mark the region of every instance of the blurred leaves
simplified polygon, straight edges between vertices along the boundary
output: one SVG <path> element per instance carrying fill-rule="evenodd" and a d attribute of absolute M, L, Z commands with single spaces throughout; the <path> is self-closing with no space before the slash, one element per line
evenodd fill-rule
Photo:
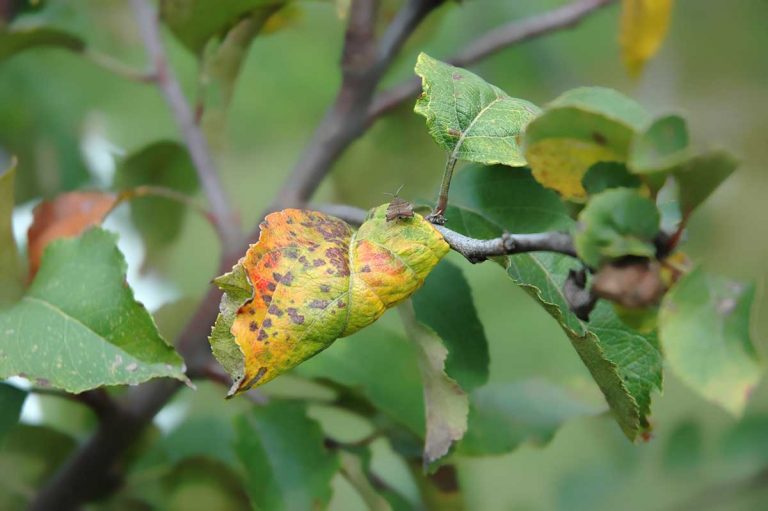
<path fill-rule="evenodd" d="M 231 467 L 217 460 L 201 457 L 193 457 L 182 460 L 178 463 L 162 478 L 161 483 L 163 492 L 162 499 L 162 508 L 171 511 L 184 511 L 192 509 L 209 509 L 219 511 L 246 511 L 252 509 L 250 502 L 239 476 Z"/>
<path fill-rule="evenodd" d="M 617 162 L 598 162 L 590 167 L 582 179 L 582 184 L 587 193 L 591 196 L 613 188 L 638 188 L 643 184 L 639 177 L 629 172 L 624 164 Z"/>
<path fill-rule="evenodd" d="M 211 337 L 214 354 L 226 353 L 223 364 L 235 380 L 231 394 L 265 383 L 328 347 L 337 338 L 347 336 L 373 323 L 388 309 L 406 299 L 422 285 L 427 275 L 449 249 L 439 232 L 421 216 L 391 221 L 386 221 L 387 204 L 373 210 L 357 232 L 341 220 L 318 212 L 290 209 L 270 214 L 261 225 L 260 239 L 231 272 L 214 281 L 225 293 L 222 310 Z M 235 343 L 241 351 L 243 373 L 234 348 Z M 245 301 L 233 301 L 229 296 L 250 297 Z"/>
<path fill-rule="evenodd" d="M 546 106 L 542 114 L 531 122 L 524 133 L 525 154 L 534 176 L 540 183 L 559 192 L 566 199 L 582 200 L 587 196 L 582 184 L 582 179 L 589 168 L 599 161 L 624 161 L 627 157 L 632 139 L 635 133 L 643 130 L 650 120 L 647 113 L 633 100 L 613 90 L 599 87 L 582 87 L 565 92 Z"/>
<path fill-rule="evenodd" d="M 425 117 L 429 133 L 441 147 L 451 152 L 451 159 L 456 159 L 488 164 L 501 163 L 512 166 L 525 166 L 525 160 L 519 146 L 519 137 L 527 125 L 539 112 L 539 108 L 527 101 L 510 97 L 502 90 L 486 82 L 476 75 L 463 69 L 451 66 L 421 53 L 418 58 L 415 71 L 422 79 L 423 92 L 416 103 L 415 112 Z"/>
<path fill-rule="evenodd" d="M 672 170 L 690 156 L 687 151 L 689 143 L 689 137 L 685 120 L 677 115 L 669 115 L 655 120 L 645 131 L 637 135 L 633 141 L 628 159 L 628 165 L 634 174 L 650 174 Z"/>
<path fill-rule="evenodd" d="M 90 227 L 101 224 L 105 216 L 115 205 L 117 198 L 112 194 L 101 192 L 71 192 L 58 195 L 53 199 L 43 201 L 34 208 L 34 220 L 28 231 L 28 246 L 29 272 L 30 278 L 34 278 L 40 266 L 45 248 L 52 242 L 61 238 L 70 238 L 78 236 Z"/>
<path fill-rule="evenodd" d="M 27 392 L 7 383 L 0 382 L 0 447 L 5 436 L 17 423 L 21 412 L 21 410 L 27 395 Z"/>
<path fill-rule="evenodd" d="M 199 187 L 196 173 L 189 156 L 188 150 L 176 142 L 164 140 L 156 142 L 127 157 L 118 167 L 115 177 L 115 188 L 119 191 L 126 191 L 145 185 L 161 187 L 176 191 L 186 195 L 193 195 Z M 130 206 L 131 217 L 135 227 L 141 234 L 149 250 L 153 251 L 167 246 L 175 241 L 181 231 L 187 207 L 177 201 L 154 196 L 132 198 Z"/>
<path fill-rule="evenodd" d="M 646 62 L 657 53 L 666 35 L 670 21 L 673 4 L 673 0 L 622 0 L 622 6 L 620 30 L 620 41 L 623 61 L 631 76 L 638 76 L 642 70 Z"/>
<path fill-rule="evenodd" d="M 412 298 L 416 319 L 439 336 L 448 351 L 445 367 L 446 373 L 460 385 L 464 390 L 469 391 L 486 383 L 488 379 L 489 363 L 488 342 L 474 304 L 470 287 L 460 268 L 446 260 L 442 260 L 427 278 L 423 287 Z"/>
<path fill-rule="evenodd" d="M 734 172 L 738 165 L 738 161 L 726 151 L 712 151 L 694 157 L 685 163 L 678 169 L 673 174 L 678 185 L 678 196 L 681 210 L 684 218 L 688 216 L 691 212 L 708 198 L 720 184 Z"/>
<path fill-rule="evenodd" d="M 479 456 L 503 454 L 512 451 L 525 441 L 540 444 L 548 442 L 563 423 L 573 418 L 598 414 L 603 411 L 600 407 L 590 406 L 571 397 L 561 388 L 540 380 L 532 380 L 512 383 L 493 383 L 473 391 L 470 396 L 469 430 L 459 445 L 458 452 L 464 455 Z"/>
<path fill-rule="evenodd" d="M 669 368 L 694 391 L 724 408 L 735 415 L 741 414 L 751 393 L 761 377 L 762 367 L 750 339 L 749 328 L 749 319 L 754 293 L 754 287 L 709 274 L 699 267 L 681 278 L 666 296 L 662 304 L 659 319 L 659 329 L 665 355 Z"/>
<path fill-rule="evenodd" d="M 0 169 L 0 308 L 14 302 L 20 295 L 22 291 L 22 283 L 18 253 L 14 236 L 12 222 L 14 204 L 15 160 L 9 169 Z"/>
<path fill-rule="evenodd" d="M 0 377 L 22 375 L 39 385 L 50 385 L 75 393 L 105 385 L 134 384 L 156 377 L 168 376 L 185 380 L 182 361 L 175 351 L 158 333 L 151 317 L 144 307 L 134 300 L 132 291 L 125 282 L 126 263 L 115 244 L 115 235 L 94 227 L 77 239 L 59 240 L 51 245 L 44 255 L 41 267 L 30 287 L 20 301 L 11 308 L 0 313 L 0 330 L 3 334 L 3 345 L 0 354 Z"/>
<path fill-rule="evenodd" d="M 62 48 L 76 52 L 82 52 L 85 48 L 85 42 L 77 36 L 59 29 L 48 27 L 20 28 L 12 28 L 3 30 L 0 25 L 0 62 L 28 49 L 44 47 Z"/>
<path fill-rule="evenodd" d="M 254 507 L 278 511 L 291 510 L 325 509 L 331 497 L 331 480 L 339 467 L 337 455 L 325 449 L 322 431 L 318 424 L 307 417 L 303 405 L 297 402 L 281 402 L 275 401 L 265 406 L 257 407 L 236 419 L 236 449 L 246 473 L 246 487 Z"/>

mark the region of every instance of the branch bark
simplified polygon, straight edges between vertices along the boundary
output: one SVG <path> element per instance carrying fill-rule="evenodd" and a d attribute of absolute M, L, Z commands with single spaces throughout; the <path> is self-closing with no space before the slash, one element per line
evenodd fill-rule
<path fill-rule="evenodd" d="M 481 36 L 468 44 L 464 51 L 447 59 L 448 63 L 461 67 L 467 67 L 505 48 L 543 36 L 553 32 L 576 26 L 584 19 L 599 9 L 617 0 L 578 0 L 554 10 L 520 21 L 515 21 L 499 27 Z M 416 96 L 422 88 L 419 79 L 411 79 L 377 95 L 368 113 L 368 122 L 373 123 L 376 119 Z"/>
<path fill-rule="evenodd" d="M 222 185 L 207 142 L 200 128 L 195 121 L 195 116 L 168 61 L 161 37 L 157 10 L 146 0 L 131 0 L 143 42 L 154 71 L 155 79 L 166 101 L 180 130 L 201 184 L 212 209 L 217 232 L 225 249 L 238 243 L 241 237 L 237 216 L 231 207 L 231 203 Z"/>

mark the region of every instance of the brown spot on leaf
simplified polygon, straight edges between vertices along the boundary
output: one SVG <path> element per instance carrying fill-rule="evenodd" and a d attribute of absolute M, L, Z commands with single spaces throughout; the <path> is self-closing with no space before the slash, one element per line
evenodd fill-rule
<path fill-rule="evenodd" d="M 593 140 L 599 145 L 604 146 L 606 145 L 607 141 L 606 137 L 605 136 L 598 132 L 593 132 L 592 135 Z"/>
<path fill-rule="evenodd" d="M 249 330 L 252 332 L 254 332 L 258 330 L 258 323 L 255 321 L 251 321 L 249 325 Z"/>
<path fill-rule="evenodd" d="M 297 309 L 293 307 L 290 307 L 286 309 L 288 315 L 292 322 L 296 324 L 303 324 L 305 319 L 303 315 L 299 314 Z"/>
<path fill-rule="evenodd" d="M 329 300 L 324 300 L 314 299 L 309 303 L 309 307 L 311 308 L 318 309 L 323 309 L 327 308 L 329 304 Z"/>

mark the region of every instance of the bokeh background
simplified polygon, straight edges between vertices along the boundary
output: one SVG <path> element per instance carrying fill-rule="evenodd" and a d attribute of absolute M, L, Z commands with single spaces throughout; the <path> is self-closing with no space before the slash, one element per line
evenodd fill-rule
<path fill-rule="evenodd" d="M 742 159 L 742 167 L 704 205 L 691 221 L 686 251 L 713 271 L 759 283 L 752 331 L 759 350 L 765 354 L 768 334 L 768 301 L 766 297 L 768 246 L 768 58 L 768 1 L 677 0 L 667 42 L 639 79 L 630 79 L 619 61 L 617 5 L 600 11 L 575 28 L 505 50 L 472 68 L 512 95 L 543 104 L 569 88 L 585 85 L 611 86 L 635 98 L 653 113 L 680 112 L 687 118 L 696 145 L 726 147 Z M 703 400 L 667 373 L 664 393 L 653 400 L 653 439 L 633 446 L 608 417 L 570 420 L 547 446 L 525 444 L 509 455 L 458 459 L 459 476 L 469 509 L 488 510 L 768 509 L 768 381 L 757 389 L 743 419 L 737 419 Z M 110 187 L 116 160 L 158 139 L 178 139 L 176 128 L 157 89 L 149 85 L 128 83 L 71 54 L 56 50 L 34 50 L 0 63 L 0 159 L 16 153 L 20 158 L 15 225 L 21 244 L 35 201 L 69 189 Z M 281 30 L 256 40 L 241 76 L 226 128 L 213 143 L 225 185 L 241 212 L 243 224 L 250 227 L 283 181 L 336 91 L 339 80 L 338 63 L 344 25 L 331 1 L 301 1 L 301 15 Z M 472 266 L 450 255 L 465 271 L 490 344 L 492 382 L 513 382 L 534 377 L 561 384 L 584 400 L 600 400 L 595 386 L 555 321 L 490 263 Z M 431 199 L 436 192 L 445 156 L 428 136 L 422 119 L 407 105 L 381 120 L 343 156 L 318 193 L 318 199 L 367 207 L 386 201 L 386 194 L 404 185 L 401 195 L 409 199 Z M 158 321 L 169 337 L 183 324 L 195 299 L 206 291 L 218 257 L 214 236 L 203 220 L 189 214 L 178 242 L 146 265 L 141 244 L 124 208 L 113 216 L 109 224 L 121 232 L 121 246 L 130 260 L 130 278 L 140 300 L 158 312 Z M 422 50 L 438 58 L 453 54 L 471 39 L 497 24 L 566 3 L 552 0 L 466 0 L 440 9 L 412 38 L 384 83 L 393 84 L 411 75 L 416 55 Z M 186 389 L 156 418 L 154 435 L 167 441 L 145 458 L 130 483 L 138 488 L 157 475 L 151 456 L 182 457 L 203 441 L 222 446 L 231 436 L 229 418 L 249 404 L 224 400 L 220 388 L 202 383 L 197 391 Z M 141 68 L 145 57 L 128 4 L 113 0 L 52 0 L 38 18 L 75 32 L 101 51 Z M 31 424 L 45 424 L 77 440 L 85 439 L 95 423 L 89 411 L 55 398 L 38 396 L 27 400 L 22 420 Z M 374 469 L 413 500 L 417 498 L 414 482 L 383 439 L 374 443 Z M 193 480 L 169 507 L 179 509 L 227 509 L 234 504 L 204 480 L 198 488 Z M 365 435 L 369 424 L 319 403 L 310 413 L 335 435 L 352 439 Z M 165 38 L 169 53 L 189 96 L 195 91 L 195 60 L 171 37 Z M 265 386 L 265 394 L 309 396 L 321 403 L 323 390 L 289 375 Z M 362 509 L 364 503 L 345 480 L 337 477 L 331 510 Z M 41 453 L 34 470 L 45 472 L 56 460 L 51 451 Z M 0 480 L 9 478 L 19 468 L 0 459 Z M 399 329 L 396 316 L 382 319 L 388 328 Z M 388 1 L 382 8 L 391 12 L 398 2 Z"/>

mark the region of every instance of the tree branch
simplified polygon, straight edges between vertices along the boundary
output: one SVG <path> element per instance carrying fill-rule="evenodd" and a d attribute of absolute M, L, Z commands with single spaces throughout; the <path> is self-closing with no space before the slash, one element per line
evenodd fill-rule
<path fill-rule="evenodd" d="M 206 139 L 195 121 L 195 117 L 176 77 L 168 62 L 167 56 L 161 38 L 157 12 L 147 0 L 131 0 L 140 32 L 152 66 L 155 70 L 156 81 L 167 103 L 180 130 L 201 184 L 214 214 L 217 231 L 223 245 L 222 249 L 226 250 L 240 240 L 241 234 L 238 224 L 237 217 L 225 192 L 214 164 Z"/>
<path fill-rule="evenodd" d="M 483 240 L 472 238 L 456 232 L 442 225 L 434 225 L 452 249 L 461 254 L 472 263 L 482 262 L 490 257 L 541 251 L 554 252 L 576 257 L 575 249 L 570 235 L 563 232 L 548 232 L 528 234 L 505 234 L 498 238 Z"/>
<path fill-rule="evenodd" d="M 497 28 L 470 42 L 464 51 L 446 60 L 454 66 L 465 67 L 510 46 L 531 40 L 550 33 L 575 26 L 592 13 L 617 0 L 577 0 L 569 4 L 545 13 L 520 21 L 515 21 Z M 394 87 L 377 95 L 368 113 L 368 122 L 372 123 L 379 117 L 387 113 L 417 95 L 422 88 L 419 79 L 410 79 Z"/>

